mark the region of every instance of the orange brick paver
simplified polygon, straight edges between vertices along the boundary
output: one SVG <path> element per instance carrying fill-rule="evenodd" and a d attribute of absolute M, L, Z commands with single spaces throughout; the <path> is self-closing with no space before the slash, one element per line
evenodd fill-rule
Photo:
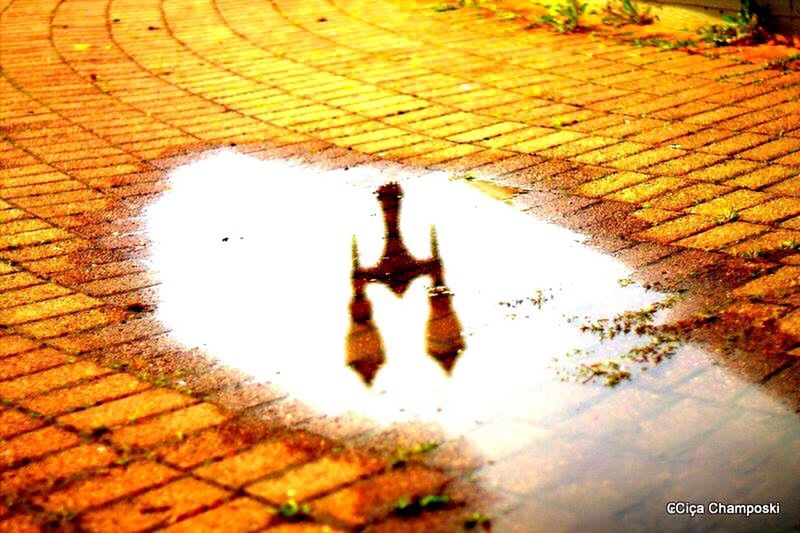
<path fill-rule="evenodd" d="M 179 364 L 186 352 L 153 317 L 153 278 L 143 263 L 149 244 L 136 217 L 164 189 L 166 172 L 204 150 L 226 147 L 268 156 L 319 158 L 337 166 L 385 159 L 410 166 L 480 174 L 530 195 L 532 211 L 615 239 L 625 257 L 655 269 L 741 257 L 758 263 L 755 279 L 745 275 L 729 293 L 733 309 L 755 309 L 753 301 L 767 297 L 781 331 L 800 341 L 798 242 L 800 238 L 800 73 L 762 69 L 761 65 L 652 47 L 636 48 L 583 34 L 559 35 L 513 22 L 475 17 L 473 11 L 434 12 L 434 1 L 292 0 L 139 0 L 4 0 L 0 6 L 0 400 L 0 503 L 0 522 L 0 531 L 32 530 L 56 518 L 88 530 L 138 529 L 205 530 L 230 526 L 279 531 L 323 531 L 396 523 L 391 514 L 393 500 L 440 491 L 451 478 L 439 469 L 415 463 L 392 470 L 381 456 L 341 449 L 340 443 L 269 420 L 252 420 L 241 412 L 284 401 L 279 391 L 262 389 L 237 395 L 238 380 L 202 362 L 187 368 Z M 302 523 L 285 522 L 274 512 L 289 496 L 310 503 L 312 518 Z"/>

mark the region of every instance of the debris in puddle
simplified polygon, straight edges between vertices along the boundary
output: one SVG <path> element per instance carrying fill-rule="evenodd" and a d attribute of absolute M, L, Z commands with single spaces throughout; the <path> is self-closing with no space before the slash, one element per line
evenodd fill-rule
<path fill-rule="evenodd" d="M 631 374 L 616 361 L 610 360 L 609 361 L 593 363 L 588 365 L 584 364 L 581 365 L 580 376 L 584 378 L 584 384 L 599 376 L 606 376 L 605 384 L 612 387 L 615 386 L 625 379 L 630 379 Z"/>
<path fill-rule="evenodd" d="M 639 371 L 646 371 L 650 366 L 658 364 L 676 353 L 680 345 L 680 338 L 676 329 L 654 323 L 657 313 L 671 308 L 683 298 L 682 294 L 673 294 L 642 309 L 626 311 L 611 318 L 601 318 L 592 320 L 583 316 L 584 323 L 580 327 L 580 331 L 596 335 L 602 344 L 618 337 L 631 335 L 647 338 L 647 342 L 629 349 L 616 358 L 603 361 L 589 362 L 581 362 L 576 371 L 556 369 L 556 373 L 564 381 L 571 377 L 584 383 L 588 383 L 598 376 L 605 376 L 605 385 L 613 387 L 622 381 L 631 379 L 631 371 L 622 365 L 621 360 L 639 364 Z M 574 349 L 564 354 L 566 358 L 582 357 L 589 358 L 595 354 L 592 350 Z M 581 319 L 577 317 L 567 317 L 566 322 L 571 323 Z"/>
<path fill-rule="evenodd" d="M 547 294 L 539 288 L 535 292 L 535 296 L 525 298 L 499 302 L 498 305 L 513 309 L 517 309 L 526 304 L 527 303 L 538 309 L 542 308 L 543 304 L 553 299 L 552 291 L 549 289 Z M 515 319 L 520 317 L 515 313 L 508 313 L 505 318 Z M 527 314 L 523 318 L 530 318 Z"/>
<path fill-rule="evenodd" d="M 602 340 L 611 339 L 621 334 L 627 334 L 632 332 L 640 336 L 656 333 L 660 328 L 652 323 L 657 312 L 671 308 L 682 299 L 682 295 L 674 294 L 661 301 L 644 308 L 625 312 L 617 315 L 611 319 L 604 318 L 598 319 L 591 323 L 581 326 L 581 331 L 594 333 Z"/>

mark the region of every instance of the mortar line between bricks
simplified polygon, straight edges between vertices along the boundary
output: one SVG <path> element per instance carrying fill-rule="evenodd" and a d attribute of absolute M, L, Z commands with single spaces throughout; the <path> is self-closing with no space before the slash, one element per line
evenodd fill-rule
<path fill-rule="evenodd" d="M 36 286 L 50 283 L 63 288 L 69 292 L 48 297 L 40 300 L 32 301 L 27 301 L 3 306 L 2 311 L 12 310 L 34 304 L 43 304 L 66 297 L 80 295 L 95 299 L 99 299 L 99 298 L 85 294 L 68 286 L 50 281 L 46 281 L 32 286 Z M 25 290 L 28 288 L 18 289 L 14 288 L 6 291 L 0 291 L 0 295 L 1 295 L 13 292 L 17 290 Z M 13 326 L 24 324 L 28 323 L 28 322 L 41 320 L 41 318 L 37 318 L 27 322 L 15 322 Z M 53 318 L 60 315 L 54 315 L 53 316 L 49 316 L 45 319 Z M 90 309 L 92 308 L 86 308 L 80 310 Z M 9 323 L 5 326 L 11 326 Z"/>
<path fill-rule="evenodd" d="M 149 332 L 119 341 L 114 341 L 104 342 L 101 348 L 93 348 L 83 351 L 74 351 L 56 346 L 53 347 L 62 351 L 79 356 L 89 358 L 95 362 L 103 350 L 150 339 L 155 339 L 159 337 L 166 337 L 173 331 L 169 328 L 164 327 L 164 329 L 153 333 Z M 45 343 L 51 342 L 57 339 L 62 339 L 74 336 L 91 335 L 103 330 L 108 326 L 103 325 L 72 333 L 68 333 L 62 336 L 46 340 Z M 141 313 L 137 319 L 145 320 L 152 319 L 154 315 L 151 313 Z M 133 321 L 128 321 L 127 325 Z"/>
<path fill-rule="evenodd" d="M 34 347 L 6 355 L 0 356 L 0 361 L 13 357 L 26 354 L 40 349 L 44 346 L 40 345 L 36 345 Z M 14 332 L 13 335 L 17 335 L 25 338 L 29 340 L 36 340 L 18 332 Z M 1 328 L 0 330 L 6 330 L 9 328 Z M 1 340 L 4 337 L 0 337 Z M 0 380 L 1 382 L 6 380 Z"/>
<path fill-rule="evenodd" d="M 92 299 L 98 300 L 98 303 L 89 307 L 84 307 L 79 309 L 66 312 L 49 315 L 45 317 L 40 317 L 13 323 L 14 324 L 4 324 L 0 323 L 0 326 L 9 327 L 28 326 L 35 323 L 47 320 L 56 319 L 78 314 L 86 311 L 95 310 L 104 307 L 113 307 L 120 308 L 120 306 L 109 304 L 97 298 L 89 296 L 79 292 L 73 292 L 75 293 L 58 296 L 45 300 L 36 303 L 55 300 L 68 296 L 85 296 Z M 23 307 L 27 305 L 32 305 L 32 303 L 21 304 L 17 307 Z"/>
<path fill-rule="evenodd" d="M 58 243 L 73 242 L 77 243 L 82 242 L 86 243 L 86 250 L 92 250 L 102 252 L 112 252 L 117 251 L 130 256 L 135 259 L 142 259 L 135 255 L 135 250 L 140 247 L 136 244 L 110 248 L 100 243 L 93 242 L 90 239 L 77 235 L 72 239 L 66 239 L 49 242 L 51 243 L 56 242 Z M 68 254 L 73 252 L 61 250 L 54 251 L 48 255 L 38 255 L 34 258 L 30 259 L 12 259 L 8 254 L 12 254 L 17 249 L 7 248 L 0 251 L 0 259 L 9 263 L 15 265 L 19 268 L 27 271 L 25 264 L 52 258 Z M 40 277 L 49 280 L 51 276 L 47 274 L 35 274 Z M 43 243 L 38 243 L 31 246 L 39 246 Z M 1 254 L 6 254 L 4 258 Z"/>
<path fill-rule="evenodd" d="M 91 293 L 84 293 L 93 298 L 99 299 L 104 301 L 109 298 L 141 290 L 152 289 L 162 284 L 154 280 L 152 283 L 148 282 L 148 284 L 137 287 L 133 289 L 128 288 L 116 290 L 109 292 L 104 291 L 102 295 L 95 295 Z M 127 273 L 109 276 L 109 277 L 100 278 L 80 283 L 78 286 L 93 283 L 97 283 L 108 282 L 119 278 L 142 273 L 140 270 L 139 272 Z M 106 301 L 107 304 L 114 305 Z"/>
<path fill-rule="evenodd" d="M 88 362 L 100 366 L 109 370 L 108 373 L 92 376 L 86 379 L 85 377 L 70 383 L 60 385 L 30 394 L 23 395 L 11 400 L 21 408 L 29 412 L 36 412 L 18 403 L 21 401 L 28 401 L 60 391 L 67 390 L 79 386 L 90 385 L 109 378 L 111 376 L 123 373 L 131 376 L 131 374 L 114 369 L 105 365 L 100 365 L 93 361 L 86 358 L 81 358 L 84 362 Z M 5 382 L 27 377 L 34 377 L 38 374 L 52 370 L 61 366 L 76 364 L 80 361 L 74 363 L 64 363 L 48 369 L 44 369 L 34 372 L 12 378 L 0 380 L 0 382 Z M 42 417 L 49 418 L 53 418 L 84 409 L 89 407 L 79 407 L 68 411 L 59 411 L 50 415 L 45 415 L 40 413 Z M 120 399 L 137 393 L 142 391 L 132 391 L 123 393 L 119 396 L 114 397 L 114 399 Z M 92 407 L 98 405 L 93 403 Z"/>
<path fill-rule="evenodd" d="M 120 274 L 112 273 L 108 275 L 103 275 L 99 277 L 93 277 L 86 281 L 80 281 L 79 284 L 95 281 L 100 281 L 124 275 L 134 275 L 149 272 L 144 260 L 140 258 L 127 258 L 108 257 L 109 260 L 104 262 L 93 262 L 92 264 L 97 266 L 91 268 L 131 265 L 131 270 Z M 50 278 L 63 278 L 72 274 L 78 274 L 84 270 L 79 266 L 71 266 L 62 270 L 49 270 L 47 273 Z M 140 232 L 136 231 L 128 233 L 121 233 L 120 237 L 135 236 L 141 236 Z M 82 226 L 84 228 L 91 228 L 97 226 L 103 227 L 109 224 L 104 222 L 93 225 Z"/>
<path fill-rule="evenodd" d="M 765 385 L 772 380 L 781 374 L 785 371 L 798 364 L 798 361 L 794 361 L 788 360 L 777 368 L 770 372 L 761 379 L 760 382 L 761 385 Z"/>

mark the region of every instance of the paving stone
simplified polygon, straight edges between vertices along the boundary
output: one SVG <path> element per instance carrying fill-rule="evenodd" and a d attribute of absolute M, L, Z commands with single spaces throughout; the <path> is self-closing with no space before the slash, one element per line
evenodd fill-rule
<path fill-rule="evenodd" d="M 446 477 L 437 472 L 414 466 L 407 469 L 389 472 L 357 483 L 313 502 L 312 512 L 331 516 L 352 527 L 364 524 L 370 520 L 388 513 L 396 501 L 402 497 L 411 499 L 426 494 L 437 493 L 446 481 Z"/>
<path fill-rule="evenodd" d="M 800 213 L 800 199 L 794 198 L 777 198 L 759 205 L 743 210 L 740 215 L 743 220 L 766 224 L 773 223 L 777 221 L 791 217 Z"/>
<path fill-rule="evenodd" d="M 713 219 L 696 215 L 686 215 L 681 217 L 671 220 L 640 233 L 638 237 L 644 240 L 650 240 L 662 243 L 668 243 L 701 231 L 717 224 Z"/>
<path fill-rule="evenodd" d="M 111 435 L 111 441 L 124 447 L 142 446 L 148 446 L 167 439 L 174 438 L 182 440 L 189 434 L 221 423 L 226 419 L 226 415 L 217 407 L 208 403 L 203 403 L 154 417 L 134 425 L 122 427 L 113 431 Z"/>
<path fill-rule="evenodd" d="M 23 459 L 32 459 L 45 454 L 72 446 L 78 442 L 78 435 L 51 426 L 24 433 L 5 442 L 3 448 L 0 452 L 0 470 L 6 468 Z"/>
<path fill-rule="evenodd" d="M 50 348 L 41 348 L 36 350 L 27 352 L 20 355 L 4 358 L 0 369 L 0 381 L 8 380 L 68 363 L 69 357 L 61 352 Z"/>
<path fill-rule="evenodd" d="M 56 512 L 67 509 L 77 513 L 89 508 L 101 505 L 127 495 L 131 495 L 153 486 L 158 485 L 181 476 L 178 471 L 153 462 L 145 461 L 138 461 L 99 472 L 92 476 L 77 480 L 64 488 L 51 493 L 35 497 L 34 501 L 46 509 Z"/>
<path fill-rule="evenodd" d="M 650 179 L 650 175 L 634 172 L 617 172 L 596 180 L 591 181 L 580 186 L 577 191 L 582 194 L 594 197 L 604 196 L 610 193 L 624 188 L 630 186 L 635 185 Z"/>
<path fill-rule="evenodd" d="M 4 411 L 0 411 L 0 438 L 5 439 L 13 435 L 35 429 L 44 425 L 44 421 L 13 409 L 9 409 Z"/>
<path fill-rule="evenodd" d="M 758 278 L 732 291 L 735 296 L 757 296 L 779 291 L 783 289 L 795 287 L 800 285 L 800 267 L 792 266 L 785 266 L 770 274 Z"/>
<path fill-rule="evenodd" d="M 218 531 L 222 529 L 229 531 L 240 531 L 244 532 L 258 530 L 266 526 L 273 521 L 276 512 L 260 503 L 245 497 L 240 497 L 211 510 L 202 513 L 176 523 L 169 527 L 164 531 L 177 532 Z"/>
<path fill-rule="evenodd" d="M 738 190 L 694 206 L 689 210 L 693 213 L 711 217 L 717 217 L 732 218 L 730 215 L 744 209 L 768 200 L 769 197 L 763 193 L 746 190 Z"/>
<path fill-rule="evenodd" d="M 793 241 L 800 244 L 800 232 L 788 230 L 777 230 L 762 234 L 733 246 L 727 248 L 723 251 L 736 255 L 749 254 L 779 250 L 783 250 L 793 245 Z"/>
<path fill-rule="evenodd" d="M 108 466 L 118 458 L 117 452 L 101 444 L 85 444 L 49 456 L 16 469 L 0 474 L 0 482 L 6 492 L 18 492 L 28 489 L 39 489 L 51 486 L 56 482 L 79 473 Z"/>
<path fill-rule="evenodd" d="M 341 453 L 327 455 L 317 460 L 290 470 L 278 477 L 272 478 L 249 485 L 245 490 L 249 493 L 265 499 L 279 506 L 289 499 L 300 501 L 309 499 L 377 472 L 385 467 L 385 463 L 376 459 L 353 452 L 346 451 Z"/>
<path fill-rule="evenodd" d="M 18 514 L 9 517 L 0 519 L 0 526 L 3 531 L 18 533 L 38 532 L 43 530 L 43 529 L 32 515 Z"/>
<path fill-rule="evenodd" d="M 101 427 L 109 427 L 133 421 L 147 416 L 187 405 L 195 401 L 190 397 L 176 392 L 163 389 L 152 389 L 121 399 L 112 401 L 71 414 L 61 416 L 57 420 L 61 423 L 85 430 Z"/>
<path fill-rule="evenodd" d="M 19 403 L 32 410 L 47 415 L 54 415 L 72 411 L 79 408 L 91 407 L 98 403 L 115 399 L 151 388 L 149 384 L 127 374 L 115 373 L 92 381 L 88 383 L 75 385 L 48 393 L 19 400 Z"/>
<path fill-rule="evenodd" d="M 39 346 L 39 344 L 27 338 L 17 335 L 10 335 L 2 334 L 0 337 L 0 357 L 5 357 L 18 354 L 22 352 L 29 351 Z"/>
<path fill-rule="evenodd" d="M 72 364 L 68 364 L 8 381 L 0 382 L 0 396 L 10 399 L 16 399 L 27 396 L 31 396 L 45 392 L 49 390 L 100 376 L 111 372 L 111 370 L 87 361 L 80 361 Z"/>
<path fill-rule="evenodd" d="M 752 189 L 757 189 L 778 183 L 784 179 L 793 176 L 797 174 L 797 170 L 792 168 L 773 164 L 737 177 L 726 182 L 726 185 L 745 187 Z"/>
<path fill-rule="evenodd" d="M 729 222 L 715 227 L 693 236 L 677 241 L 675 245 L 706 250 L 714 250 L 722 248 L 728 245 L 752 236 L 765 232 L 768 228 L 764 226 L 752 224 L 744 222 Z"/>
<path fill-rule="evenodd" d="M 210 507 L 226 499 L 230 494 L 229 492 L 198 480 L 190 478 L 184 478 L 170 483 L 163 487 L 146 492 L 129 501 L 121 502 L 102 509 L 91 511 L 81 516 L 80 523 L 81 527 L 89 531 L 107 531 L 114 528 L 120 528 L 124 530 L 140 530 L 155 526 L 166 526 L 176 522 L 188 514 L 197 510 Z"/>
<path fill-rule="evenodd" d="M 300 438 L 279 439 L 258 444 L 251 449 L 207 466 L 202 466 L 194 471 L 195 475 L 232 487 L 238 487 L 262 477 L 279 472 L 293 465 L 307 461 L 320 451 L 323 444 L 319 439 L 298 437 Z"/>
<path fill-rule="evenodd" d="M 685 183 L 681 180 L 676 178 L 666 177 L 658 177 L 621 189 L 606 196 L 608 199 L 632 203 L 645 203 L 649 200 L 666 192 L 678 189 Z"/>

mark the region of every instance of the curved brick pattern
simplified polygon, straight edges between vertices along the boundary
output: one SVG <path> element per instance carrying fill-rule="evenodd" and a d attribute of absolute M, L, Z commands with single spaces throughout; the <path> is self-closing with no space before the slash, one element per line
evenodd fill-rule
<path fill-rule="evenodd" d="M 273 390 L 239 387 L 242 376 L 224 373 L 170 340 L 168 331 L 151 317 L 155 282 L 142 262 L 148 252 L 138 213 L 165 185 L 165 172 L 206 149 L 226 146 L 265 157 L 299 156 L 337 166 L 384 160 L 485 176 L 499 186 L 488 191 L 540 216 L 594 235 L 592 241 L 660 281 L 691 279 L 694 272 L 727 267 L 740 277 L 716 280 L 732 288 L 729 312 L 776 324 L 781 332 L 800 339 L 800 252 L 800 76 L 726 59 L 521 28 L 517 23 L 477 18 L 468 10 L 434 14 L 431 2 L 343 0 L 86 0 L 5 0 L 0 5 L 0 114 L 0 398 L 9 403 L 0 407 L 0 491 L 20 496 L 13 508 L 0 506 L 0 530 L 36 530 L 44 518 L 55 516 L 87 529 L 131 528 L 212 529 L 231 524 L 274 531 L 318 531 L 364 526 L 377 530 L 453 528 L 462 515 L 450 509 L 409 521 L 387 516 L 395 499 L 441 490 L 449 476 L 421 465 L 386 471 L 384 460 L 344 450 L 327 439 L 281 427 L 289 414 L 315 428 L 317 420 Z M 283 523 L 273 511 L 290 494 L 311 504 L 314 523 Z M 558 521 L 530 500 L 505 522 Z M 788 363 L 778 359 L 741 365 L 757 379 L 766 379 Z M 767 384 L 784 392 L 795 384 L 796 365 Z M 184 393 L 159 388 L 179 375 Z M 273 418 L 267 425 L 254 422 L 238 411 Z"/>

